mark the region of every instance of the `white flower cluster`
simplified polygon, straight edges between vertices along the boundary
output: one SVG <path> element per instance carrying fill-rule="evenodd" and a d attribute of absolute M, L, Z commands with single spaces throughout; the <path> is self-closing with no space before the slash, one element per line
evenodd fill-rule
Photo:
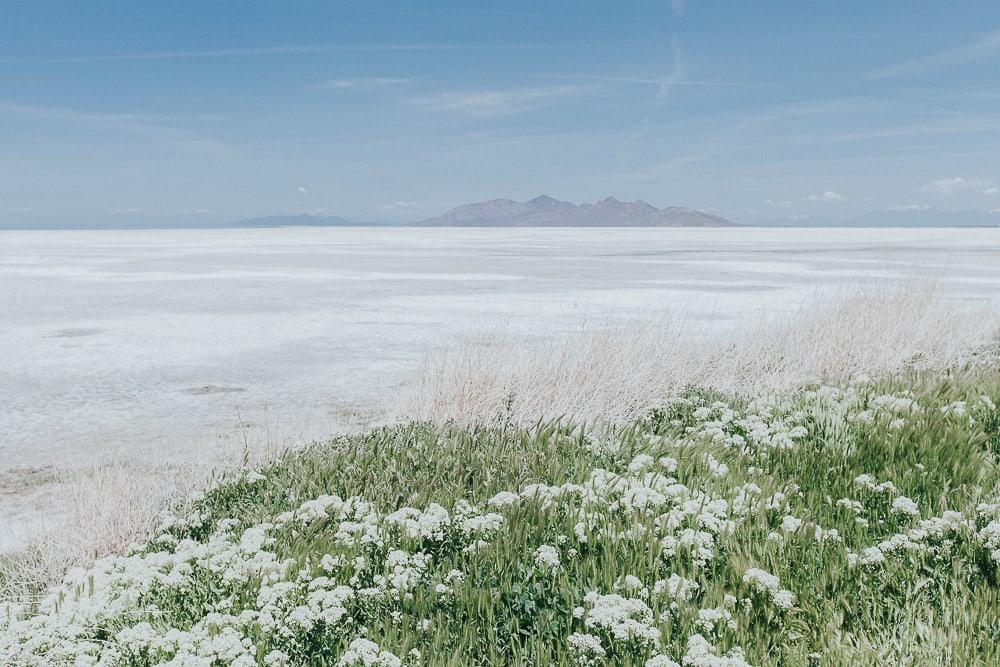
<path fill-rule="evenodd" d="M 705 438 L 726 448 L 732 448 L 741 453 L 766 455 L 770 449 L 793 449 L 808 432 L 803 422 L 806 416 L 804 412 L 788 410 L 785 404 L 761 400 L 750 404 L 747 412 L 740 412 L 722 402 L 716 402 L 696 408 L 690 415 L 694 423 L 686 427 L 690 438 Z"/>
<path fill-rule="evenodd" d="M 561 563 L 558 549 L 549 545 L 542 545 L 536 549 L 534 556 L 536 565 L 545 570 L 552 572 L 558 571 Z"/>
<path fill-rule="evenodd" d="M 725 631 L 737 630 L 737 623 L 730 609 L 737 604 L 736 596 L 726 594 L 722 608 L 694 608 L 693 627 L 698 631 L 688 638 L 687 651 L 679 663 L 662 651 L 663 632 L 671 627 L 675 614 L 681 614 L 680 605 L 693 600 L 700 587 L 698 583 L 673 573 L 669 578 L 656 581 L 650 591 L 637 576 L 625 575 L 616 587 L 631 593 L 635 598 L 615 593 L 608 594 L 592 591 L 585 596 L 583 606 L 574 609 L 574 616 L 582 621 L 584 632 L 575 632 L 569 638 L 569 646 L 578 664 L 588 665 L 605 664 L 607 659 L 614 658 L 616 663 L 626 657 L 652 653 L 644 664 L 648 667 L 678 667 L 682 665 L 704 665 L 710 667 L 749 667 L 740 648 L 735 648 L 721 655 L 704 635 L 720 636 Z M 693 610 L 689 607 L 682 612 L 688 613 Z"/>
<path fill-rule="evenodd" d="M 698 582 L 690 580 L 673 573 L 668 579 L 663 580 L 659 580 L 654 584 L 653 591 L 654 595 L 666 594 L 671 598 L 679 602 L 685 602 L 692 599 L 700 586 Z"/>
<path fill-rule="evenodd" d="M 871 399 L 871 404 L 874 409 L 892 413 L 898 415 L 914 414 L 922 411 L 922 407 L 913 397 L 912 392 L 904 392 L 900 395 L 880 395 Z"/>
<path fill-rule="evenodd" d="M 735 630 L 737 626 L 732 614 L 727 609 L 721 608 L 706 608 L 698 610 L 698 618 L 695 624 L 698 629 L 708 634 L 712 634 L 725 628 Z"/>
<path fill-rule="evenodd" d="M 871 397 L 855 394 L 850 399 L 853 407 L 863 403 L 867 403 L 867 408 L 851 412 L 847 416 L 847 421 L 862 424 L 874 424 L 881 423 L 887 425 L 890 430 L 898 430 L 907 424 L 907 419 L 923 412 L 923 407 L 914 398 L 912 392 L 903 392 L 899 395 L 891 394 L 884 394 Z"/>
<path fill-rule="evenodd" d="M 895 484 L 890 481 L 885 481 L 880 483 L 871 475 L 867 474 L 863 474 L 856 477 L 854 481 L 855 485 L 866 490 L 877 493 L 888 493 L 895 494 L 898 492 Z"/>
<path fill-rule="evenodd" d="M 703 636 L 698 633 L 688 638 L 686 654 L 682 659 L 682 666 L 687 667 L 752 667 L 747 661 L 741 649 L 735 648 L 724 655 L 719 655 L 717 649 Z"/>
<path fill-rule="evenodd" d="M 887 555 L 905 553 L 932 557 L 940 561 L 947 562 L 959 543 L 974 533 L 974 523 L 965 518 L 961 512 L 947 511 L 940 516 L 918 521 L 914 527 L 904 532 L 894 534 L 875 545 L 864 548 L 859 555 L 848 551 L 847 556 L 849 565 L 878 566 L 885 564 Z M 910 515 L 911 511 L 904 514 Z"/>
<path fill-rule="evenodd" d="M 403 663 L 401 659 L 388 651 L 381 650 L 376 643 L 364 638 L 359 638 L 352 641 L 347 650 L 340 658 L 337 663 L 337 667 L 401 667 Z"/>
<path fill-rule="evenodd" d="M 863 504 L 859 501 L 848 498 L 842 498 L 837 500 L 836 505 L 852 512 L 856 515 L 861 514 L 864 510 Z"/>
<path fill-rule="evenodd" d="M 568 642 L 571 650 L 576 660 L 576 664 L 583 665 L 595 665 L 603 663 L 603 659 L 607 653 L 602 643 L 600 638 L 591 634 L 577 632 L 569 635 Z"/>
<path fill-rule="evenodd" d="M 452 513 L 435 503 L 422 510 L 408 506 L 383 516 L 365 499 L 322 495 L 268 521 L 236 533 L 237 521 L 222 519 L 205 541 L 173 538 L 168 532 L 157 535 L 146 550 L 100 559 L 91 568 L 74 570 L 33 610 L 6 608 L 0 639 L 0 664 L 35 664 L 35 655 L 57 663 L 111 665 L 138 660 L 165 665 L 212 665 L 217 659 L 233 665 L 257 665 L 258 637 L 267 636 L 276 649 L 268 652 L 266 664 L 283 665 L 305 636 L 322 628 L 334 635 L 357 628 L 365 609 L 380 605 L 388 609 L 399 600 L 411 598 L 419 585 L 450 588 L 463 577 L 458 570 L 431 582 L 431 555 L 398 547 L 402 540 L 412 544 L 449 544 L 460 550 L 496 537 L 505 522 L 502 516 L 459 501 Z M 298 532 L 323 528 L 332 547 L 346 553 L 323 555 L 312 569 L 278 557 L 272 549 L 278 539 L 293 539 Z M 149 622 L 165 614 L 154 602 L 161 599 L 169 610 L 173 599 L 203 594 L 210 589 L 220 601 L 185 631 Z M 375 650 L 361 637 L 345 653 L 346 664 L 384 665 L 401 664 L 390 653 Z M 194 525 L 204 518 L 195 511 L 195 519 L 166 517 L 161 526 L 168 529 Z M 249 587 L 254 588 L 253 604 L 233 613 L 234 599 Z M 104 640 L 88 639 L 92 628 L 123 627 Z"/>
<path fill-rule="evenodd" d="M 661 641 L 661 632 L 655 623 L 655 618 L 652 610 L 645 601 L 635 598 L 626 598 L 617 594 L 604 595 L 592 591 L 583 599 L 587 606 L 583 619 L 585 628 L 592 632 L 601 632 L 613 641 L 631 646 L 657 649 Z"/>
<path fill-rule="evenodd" d="M 759 568 L 749 568 L 743 576 L 743 582 L 750 585 L 753 589 L 760 593 L 766 594 L 777 607 L 784 610 L 791 609 L 794 605 L 794 596 L 791 591 L 781 588 L 779 578 Z"/>
<path fill-rule="evenodd" d="M 917 504 L 911 499 L 905 496 L 899 496 L 893 500 L 891 507 L 891 511 L 896 514 L 913 517 L 919 517 L 921 513 Z"/>
<path fill-rule="evenodd" d="M 648 535 L 652 529 L 660 536 L 662 552 L 665 558 L 682 556 L 704 567 L 716 554 L 715 543 L 718 536 L 729 532 L 754 510 L 757 504 L 753 497 L 761 490 L 751 483 L 740 487 L 733 502 L 684 485 L 676 479 L 647 469 L 655 463 L 651 457 L 640 455 L 629 464 L 630 473 L 622 475 L 602 469 L 593 470 L 588 479 L 581 484 L 572 483 L 556 486 L 535 483 L 525 486 L 518 494 L 503 492 L 495 495 L 487 504 L 497 508 L 508 508 L 521 503 L 539 503 L 544 509 L 560 503 L 564 506 L 575 506 L 578 518 L 574 534 L 579 542 L 586 543 L 592 533 L 602 539 L 633 539 Z M 619 529 L 617 522 L 609 521 L 610 515 L 627 519 L 628 530 Z M 553 559 L 551 553 L 539 558 Z"/>
<path fill-rule="evenodd" d="M 989 503 L 982 503 L 977 506 L 977 519 L 979 526 L 976 536 L 977 541 L 986 551 L 993 562 L 1000 568 L 1000 497 Z"/>

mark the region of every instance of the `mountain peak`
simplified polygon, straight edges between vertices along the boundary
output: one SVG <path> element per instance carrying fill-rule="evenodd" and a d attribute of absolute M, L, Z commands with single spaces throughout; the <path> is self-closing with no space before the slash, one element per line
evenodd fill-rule
<path fill-rule="evenodd" d="M 613 196 L 609 196 L 595 204 L 575 204 L 559 200 L 543 194 L 525 202 L 518 202 L 507 199 L 499 199 L 459 206 L 438 217 L 422 221 L 416 224 L 430 226 L 479 226 L 494 227 L 505 226 L 528 227 L 640 227 L 731 226 L 735 224 L 725 219 L 700 211 L 678 207 L 673 207 L 661 210 L 641 200 L 623 203 Z"/>
<path fill-rule="evenodd" d="M 528 204 L 543 205 L 549 205 L 553 204 L 560 203 L 558 200 L 545 194 L 542 194 L 535 197 L 527 202 Z"/>

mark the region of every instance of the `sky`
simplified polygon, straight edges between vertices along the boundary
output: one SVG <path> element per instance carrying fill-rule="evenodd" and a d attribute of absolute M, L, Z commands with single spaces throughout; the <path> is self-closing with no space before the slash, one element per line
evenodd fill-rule
<path fill-rule="evenodd" d="M 65 2 L 0 0 L 0 227 L 67 226 L 209 226 L 260 215 L 313 212 L 364 222 L 405 222 L 434 216 L 458 204 L 500 197 L 524 200 L 542 193 L 579 203 L 607 197 L 700 208 L 742 222 L 847 220 L 878 211 L 930 208 L 1000 214 L 1000 2 L 973 2 L 711 2 L 707 0 L 499 2 L 231 2 L 220 0 L 161 2 Z"/>

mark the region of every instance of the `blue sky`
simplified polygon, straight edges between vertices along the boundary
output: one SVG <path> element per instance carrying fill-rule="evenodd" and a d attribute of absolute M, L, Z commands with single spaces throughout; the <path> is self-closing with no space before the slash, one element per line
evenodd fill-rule
<path fill-rule="evenodd" d="M 456 204 L 503 196 L 522 200 L 544 192 L 564 200 L 591 201 L 607 196 L 702 208 L 748 223 L 766 219 L 837 220 L 894 207 L 926 206 L 987 211 L 1000 208 L 1000 4 L 993 2 L 670 2 L 225 2 L 0 2 L 0 226 L 68 224 L 211 225 L 255 215 L 292 212 L 327 213 L 365 221 L 405 221 L 433 216 Z"/>

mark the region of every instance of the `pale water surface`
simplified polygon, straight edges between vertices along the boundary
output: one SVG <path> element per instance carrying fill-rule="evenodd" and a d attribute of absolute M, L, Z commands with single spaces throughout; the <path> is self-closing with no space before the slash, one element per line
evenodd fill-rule
<path fill-rule="evenodd" d="M 674 229 L 327 229 L 0 232 L 0 469 L 43 465 L 120 450 L 182 456 L 237 433 L 240 420 L 268 429 L 287 442 L 317 438 L 345 428 L 397 395 L 431 349 L 458 334 L 499 326 L 550 332 L 569 330 L 596 316 L 640 316 L 668 306 L 681 316 L 731 326 L 798 307 L 804 299 L 866 279 L 890 283 L 914 274 L 936 279 L 950 298 L 991 308 L 1000 292 L 1000 230 Z"/>

